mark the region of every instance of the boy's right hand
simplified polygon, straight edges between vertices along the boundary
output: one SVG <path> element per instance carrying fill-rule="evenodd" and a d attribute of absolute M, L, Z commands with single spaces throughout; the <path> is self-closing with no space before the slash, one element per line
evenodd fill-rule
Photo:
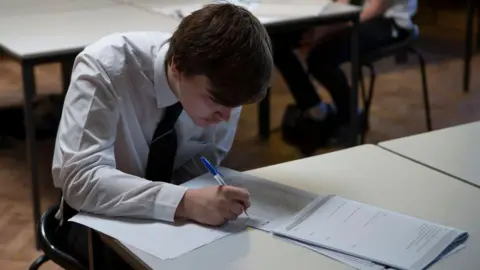
<path fill-rule="evenodd" d="M 229 220 L 234 220 L 250 206 L 250 200 L 248 191 L 246 189 L 230 186 L 214 186 L 198 189 L 191 189 L 187 190 L 177 209 L 176 216 L 190 219 L 203 224 L 216 226 L 224 223 Z"/>

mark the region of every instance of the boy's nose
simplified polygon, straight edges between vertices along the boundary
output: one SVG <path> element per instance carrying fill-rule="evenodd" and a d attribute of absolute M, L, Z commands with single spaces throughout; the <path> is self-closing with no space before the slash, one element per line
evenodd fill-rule
<path fill-rule="evenodd" d="M 213 118 L 213 119 L 215 122 L 220 121 L 229 121 L 231 114 L 231 109 L 229 108 L 223 108 L 214 113 Z"/>
<path fill-rule="evenodd" d="M 231 114 L 231 109 L 229 108 L 224 108 L 226 109 L 222 110 L 221 115 L 221 120 L 225 121 L 229 121 Z"/>

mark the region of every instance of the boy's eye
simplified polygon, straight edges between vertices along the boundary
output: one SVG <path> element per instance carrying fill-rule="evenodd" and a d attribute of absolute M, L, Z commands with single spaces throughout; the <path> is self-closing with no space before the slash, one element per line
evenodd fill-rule
<path fill-rule="evenodd" d="M 206 97 L 206 101 L 207 100 L 212 103 L 214 104 L 218 104 L 217 100 L 211 95 L 207 95 Z"/>

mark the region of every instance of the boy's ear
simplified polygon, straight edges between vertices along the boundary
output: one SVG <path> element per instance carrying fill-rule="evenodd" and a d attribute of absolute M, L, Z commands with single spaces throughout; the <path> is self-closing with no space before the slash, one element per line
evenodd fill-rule
<path fill-rule="evenodd" d="M 178 79 L 180 76 L 180 72 L 177 68 L 173 60 L 173 56 L 172 59 L 169 64 L 170 65 L 170 69 L 172 73 L 173 76 Z"/>

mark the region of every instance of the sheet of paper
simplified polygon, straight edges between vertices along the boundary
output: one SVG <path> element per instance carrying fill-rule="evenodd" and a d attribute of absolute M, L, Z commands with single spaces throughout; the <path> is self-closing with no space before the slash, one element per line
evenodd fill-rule
<path fill-rule="evenodd" d="M 422 220 L 388 211 L 372 206 L 349 200 L 336 196 L 332 196 L 328 199 L 318 199 L 304 209 L 287 223 L 275 230 L 274 232 L 294 239 L 369 260 L 401 269 L 423 269 L 440 257 L 445 250 L 452 244 L 461 244 L 468 236 L 466 232 L 427 222 Z"/>
<path fill-rule="evenodd" d="M 260 17 L 287 18 L 311 17 L 320 15 L 323 10 L 329 5 L 328 1 L 314 4 L 304 4 L 300 3 L 296 4 L 276 3 L 260 3 L 255 5 L 251 5 L 249 9 L 255 16 Z"/>
<path fill-rule="evenodd" d="M 79 213 L 68 221 L 79 223 L 109 236 L 161 259 L 173 259 L 208 244 L 231 234 L 239 232 L 246 228 L 246 218 L 241 217 L 234 222 L 228 223 L 221 227 L 214 228 L 191 223 L 187 223 L 180 225 L 175 225 L 154 221 L 147 220 L 110 218 L 83 213 Z"/>
<path fill-rule="evenodd" d="M 268 3 L 262 3 L 258 1 L 211 1 L 212 3 L 219 2 L 229 2 L 237 5 L 242 6 L 250 11 L 263 23 L 268 23 L 280 20 L 317 16 L 328 6 L 329 1 L 325 1 L 313 4 L 306 4 Z M 188 3 L 176 5 L 152 7 L 152 10 L 177 19 L 180 19 L 203 7 L 206 3 L 205 1 L 201 3 Z"/>
<path fill-rule="evenodd" d="M 250 217 L 247 221 L 248 225 L 261 230 L 270 231 L 274 228 L 279 226 L 284 223 L 286 219 L 290 218 L 304 208 L 318 197 L 316 194 L 291 187 L 236 171 L 220 167 L 219 171 L 223 174 L 226 184 L 245 188 L 249 191 L 251 206 L 247 211 Z M 218 184 L 208 173 L 201 176 L 181 185 L 193 188 L 197 188 L 216 185 Z"/>

